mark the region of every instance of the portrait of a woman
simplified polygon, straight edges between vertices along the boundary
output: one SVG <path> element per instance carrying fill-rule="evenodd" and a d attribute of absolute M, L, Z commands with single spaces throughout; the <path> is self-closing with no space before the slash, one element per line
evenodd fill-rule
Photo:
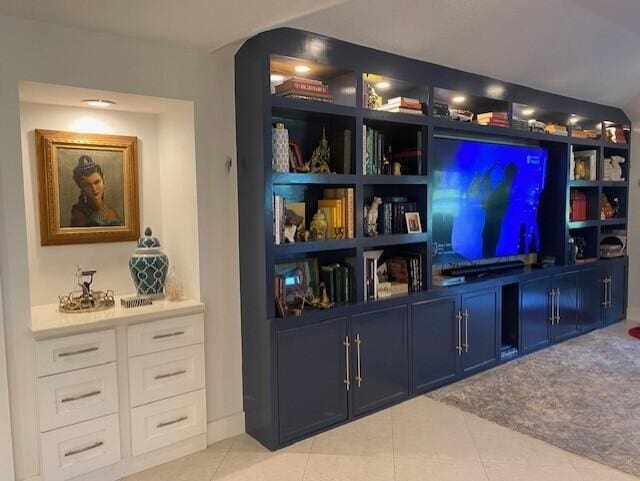
<path fill-rule="evenodd" d="M 76 166 L 73 171 L 73 179 L 80 190 L 78 197 L 77 203 L 72 206 L 71 211 L 71 227 L 80 227 L 119 226 L 123 224 L 121 219 L 115 209 L 107 205 L 105 201 L 105 190 L 107 185 L 105 181 L 105 176 L 103 170 L 100 165 L 95 162 L 91 156 L 85 155 L 81 155 Z"/>

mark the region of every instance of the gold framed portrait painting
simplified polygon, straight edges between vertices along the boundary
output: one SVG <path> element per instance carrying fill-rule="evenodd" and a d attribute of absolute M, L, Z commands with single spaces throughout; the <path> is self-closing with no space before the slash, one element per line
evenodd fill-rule
<path fill-rule="evenodd" d="M 130 241 L 138 240 L 140 234 L 137 165 L 137 137 L 77 133 L 37 129 L 35 133 L 40 214 L 41 245 L 54 245 Z"/>

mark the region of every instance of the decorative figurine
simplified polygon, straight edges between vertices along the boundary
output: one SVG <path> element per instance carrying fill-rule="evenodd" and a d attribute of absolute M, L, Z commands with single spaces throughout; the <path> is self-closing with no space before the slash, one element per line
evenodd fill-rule
<path fill-rule="evenodd" d="M 327 236 L 327 220 L 325 214 L 320 208 L 314 215 L 310 224 L 310 240 L 318 241 L 325 240 Z"/>
<path fill-rule="evenodd" d="M 382 199 L 379 197 L 374 197 L 372 202 L 368 209 L 367 218 L 367 236 L 374 237 L 378 235 L 377 226 L 378 213 L 378 209 L 382 202 Z"/>
<path fill-rule="evenodd" d="M 131 256 L 129 263 L 130 271 L 134 284 L 139 295 L 148 295 L 154 298 L 162 298 L 164 295 L 164 290 L 169 264 L 168 257 L 164 254 L 160 248 L 160 243 L 158 239 L 152 236 L 152 231 L 148 226 L 144 232 L 144 236 L 140 238 L 136 250 Z"/>
<path fill-rule="evenodd" d="M 606 181 L 624 181 L 621 164 L 625 162 L 625 158 L 620 156 L 615 155 L 604 159 L 604 174 L 603 179 Z"/>
<path fill-rule="evenodd" d="M 93 291 L 91 288 L 96 270 L 90 270 L 84 271 L 79 264 L 76 272 L 77 284 L 80 288 L 81 293 L 75 296 L 73 291 L 66 296 L 59 296 L 59 311 L 69 313 L 73 313 L 102 310 L 110 308 L 115 305 L 114 294 L 112 290 L 102 291 Z"/>
<path fill-rule="evenodd" d="M 401 164 L 398 162 L 394 162 L 393 165 L 393 175 L 396 176 L 400 176 L 402 175 L 401 168 Z"/>
<path fill-rule="evenodd" d="M 370 109 L 376 109 L 382 105 L 382 97 L 377 94 L 374 87 L 370 84 L 367 84 L 367 107 Z"/>
<path fill-rule="evenodd" d="M 325 129 L 323 128 L 322 138 L 319 145 L 313 151 L 310 162 L 310 171 L 313 173 L 323 173 L 327 174 L 331 173 L 329 164 L 330 160 L 330 148 L 326 136 Z"/>
<path fill-rule="evenodd" d="M 601 219 L 609 219 L 614 217 L 615 212 L 614 208 L 605 194 L 603 194 L 601 210 Z"/>

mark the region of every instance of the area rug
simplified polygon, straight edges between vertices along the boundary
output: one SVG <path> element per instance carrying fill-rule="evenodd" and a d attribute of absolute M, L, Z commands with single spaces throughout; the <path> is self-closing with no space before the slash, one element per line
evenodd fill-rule
<path fill-rule="evenodd" d="M 430 393 L 430 397 L 571 452 L 640 477 L 640 342 L 628 336 L 622 326 L 612 326 L 554 346 Z"/>

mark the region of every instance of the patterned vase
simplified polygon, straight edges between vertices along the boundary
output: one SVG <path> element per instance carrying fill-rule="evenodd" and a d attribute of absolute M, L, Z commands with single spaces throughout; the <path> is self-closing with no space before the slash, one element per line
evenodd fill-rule
<path fill-rule="evenodd" d="M 152 231 L 148 226 L 144 232 L 144 236 L 139 239 L 138 245 L 136 250 L 131 256 L 129 263 L 130 272 L 138 294 L 161 299 L 164 295 L 164 288 L 169 265 L 168 257 L 164 254 L 160 248 L 160 243 L 158 239 L 152 236 Z"/>
<path fill-rule="evenodd" d="M 272 170 L 276 172 L 290 172 L 289 153 L 289 140 L 288 131 L 282 123 L 278 123 L 275 128 L 272 128 Z"/>

